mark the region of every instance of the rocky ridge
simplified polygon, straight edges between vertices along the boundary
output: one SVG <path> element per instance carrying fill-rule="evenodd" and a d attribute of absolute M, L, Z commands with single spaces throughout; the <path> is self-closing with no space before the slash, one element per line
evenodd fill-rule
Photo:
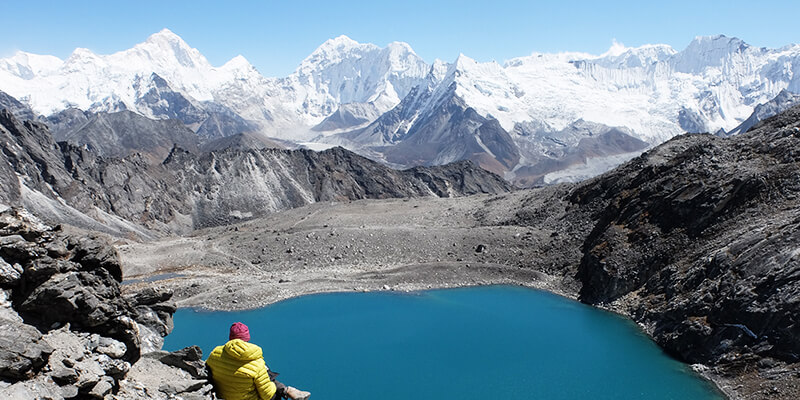
<path fill-rule="evenodd" d="M 800 242 L 800 181 L 797 174 L 800 163 L 800 106 L 760 123 L 750 132 L 728 140 L 708 135 L 686 135 L 675 138 L 612 172 L 578 186 L 570 195 L 570 202 L 591 212 L 596 223 L 582 246 L 583 255 L 575 275 L 581 283 L 580 299 L 590 304 L 607 306 L 627 314 L 642 324 L 660 346 L 684 361 L 715 366 L 730 377 L 750 373 L 785 381 L 773 391 L 751 394 L 747 398 L 772 398 L 782 392 L 785 399 L 798 393 L 790 388 L 797 383 L 791 371 L 797 372 L 800 350 L 800 259 L 796 248 Z"/>
<path fill-rule="evenodd" d="M 124 379 L 143 354 L 160 349 L 163 339 L 172 329 L 172 315 L 176 309 L 171 292 L 154 288 L 123 294 L 121 288 L 122 270 L 116 250 L 100 235 L 59 227 L 49 227 L 21 209 L 6 209 L 0 213 L 0 341 L 0 397 L 16 399 L 28 398 L 49 399 L 108 399 L 123 386 L 132 384 Z M 191 361 L 192 355 L 167 355 L 156 353 L 155 358 L 168 358 L 168 363 L 180 365 L 179 360 Z M 208 394 L 211 387 L 203 380 L 192 389 Z M 182 374 L 177 371 L 173 371 L 174 377 Z"/>
<path fill-rule="evenodd" d="M 0 111 L 0 146 L 4 162 L 0 162 L 0 179 L 10 190 L 0 194 L 0 202 L 9 205 L 22 205 L 41 218 L 58 223 L 65 223 L 119 235 L 127 234 L 150 239 L 160 233 L 185 233 L 197 228 L 230 223 L 316 202 L 379 198 L 419 196 L 453 197 L 477 193 L 497 193 L 509 191 L 511 187 L 499 177 L 463 162 L 456 165 L 398 171 L 339 148 L 318 153 L 308 150 L 253 149 L 243 150 L 232 148 L 197 154 L 174 146 L 162 162 L 153 163 L 153 154 L 135 153 L 122 159 L 102 157 L 86 147 L 63 142 L 56 143 L 45 125 L 33 121 L 20 122 L 7 111 Z"/>

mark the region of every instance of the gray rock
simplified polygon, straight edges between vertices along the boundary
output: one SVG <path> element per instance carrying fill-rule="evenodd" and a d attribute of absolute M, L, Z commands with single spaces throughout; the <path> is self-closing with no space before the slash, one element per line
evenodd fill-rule
<path fill-rule="evenodd" d="M 800 106 L 765 121 L 752 130 L 727 139 L 706 135 L 686 135 L 675 138 L 610 173 L 576 187 L 571 194 L 573 204 L 596 216 L 592 232 L 586 238 L 577 277 L 582 283 L 580 299 L 591 304 L 616 303 L 637 320 L 652 326 L 654 339 L 671 353 L 688 362 L 715 365 L 734 365 L 749 358 L 755 361 L 766 356 L 790 363 L 800 362 L 800 331 L 796 322 L 800 317 L 800 267 L 796 252 L 800 239 L 800 184 L 795 173 L 800 167 L 800 140 L 788 128 L 800 124 Z"/>
<path fill-rule="evenodd" d="M 154 120 L 130 111 L 122 111 L 113 113 L 102 112 L 91 115 L 88 121 L 74 130 L 66 132 L 59 132 L 60 139 L 78 146 L 87 146 L 105 158 L 123 158 L 135 152 L 146 154 L 152 157 L 154 162 L 161 162 L 169 153 L 170 149 L 176 144 L 185 149 L 197 151 L 199 142 L 198 136 L 179 121 L 174 119 L 164 120 Z"/>
<path fill-rule="evenodd" d="M 154 287 L 147 287 L 137 292 L 124 296 L 128 301 L 135 305 L 140 305 L 145 306 L 154 305 L 158 303 L 163 303 L 168 301 L 172 298 L 173 294 L 169 289 Z"/>
<path fill-rule="evenodd" d="M 19 312 L 28 314 L 31 320 L 37 320 L 45 326 L 50 326 L 55 322 L 69 321 L 74 323 L 76 327 L 85 328 L 97 328 L 110 322 L 116 316 L 124 313 L 130 307 L 122 298 L 119 292 L 119 287 L 109 283 L 114 280 L 107 274 L 98 274 L 81 271 L 73 271 L 54 275 L 31 292 L 19 305 Z"/>
<path fill-rule="evenodd" d="M 77 237 L 69 236 L 67 246 L 74 254 L 71 260 L 81 265 L 84 269 L 93 270 L 100 268 L 106 269 L 117 282 L 122 282 L 122 269 L 116 249 L 109 245 L 108 241 L 95 234 L 91 234 L 84 236 Z"/>
<path fill-rule="evenodd" d="M 70 399 L 75 398 L 79 395 L 79 391 L 77 386 L 73 385 L 64 385 L 66 386 L 61 386 L 61 396 L 66 399 Z"/>
<path fill-rule="evenodd" d="M 22 103 L 13 97 L 2 91 L 0 91 L 0 109 L 7 109 L 11 111 L 18 119 L 23 120 L 32 120 L 36 118 L 36 114 L 26 105 Z"/>
<path fill-rule="evenodd" d="M 98 346 L 93 350 L 102 354 L 108 355 L 109 357 L 118 359 L 123 357 L 127 350 L 125 344 L 118 341 L 110 338 L 102 337 Z"/>
<path fill-rule="evenodd" d="M 208 374 L 205 367 L 205 363 L 202 359 L 202 350 L 197 346 L 192 346 L 162 355 L 157 359 L 167 365 L 179 368 L 190 373 L 193 378 L 208 378 Z"/>
<path fill-rule="evenodd" d="M 39 255 L 36 250 L 36 246 L 32 243 L 30 243 L 20 235 L 9 235 L 7 236 L 0 236 L 0 257 L 8 263 L 18 263 L 24 260 L 37 257 Z"/>
<path fill-rule="evenodd" d="M 96 383 L 89 392 L 88 395 L 93 398 L 102 399 L 107 395 L 111 393 L 114 387 L 114 380 L 108 377 L 104 377 Z"/>
<path fill-rule="evenodd" d="M 6 262 L 0 257 L 0 286 L 7 287 L 11 287 L 15 285 L 19 280 L 21 276 L 22 272 L 22 267 L 16 263 L 12 265 Z"/>
<path fill-rule="evenodd" d="M 70 368 L 58 368 L 53 371 L 49 374 L 52 379 L 58 384 L 62 386 L 64 385 L 73 384 L 78 381 L 78 373 L 74 369 Z"/>
<path fill-rule="evenodd" d="M 12 307 L 10 296 L 10 291 L 0 290 L 0 319 L 6 319 L 4 320 L 14 321 L 22 323 L 23 321 L 21 317 L 18 314 Z"/>
<path fill-rule="evenodd" d="M 451 197 L 479 193 L 502 193 L 513 189 L 503 179 L 467 163 L 438 168 L 418 168 L 400 172 L 340 148 L 319 152 L 304 150 L 291 151 L 271 149 L 239 151 L 231 149 L 199 155 L 174 147 L 162 163 L 154 164 L 147 156 L 134 154 L 123 159 L 105 159 L 85 148 L 64 143 L 56 144 L 44 125 L 33 123 L 22 123 L 8 113 L 0 113 L 0 150 L 14 171 L 0 171 L 0 179 L 17 180 L 17 174 L 26 177 L 29 188 L 43 196 L 41 207 L 32 203 L 35 212 L 48 220 L 120 235 L 128 233 L 146 237 L 154 236 L 148 229 L 179 234 L 198 227 L 216 226 L 321 201 L 328 201 L 425 196 Z M 516 157 L 505 149 L 507 134 L 489 120 L 481 132 L 483 142 L 507 161 Z M 104 219 L 101 224 L 91 218 L 97 208 L 128 221 Z M 67 209 L 57 202 L 46 199 L 63 198 L 71 208 Z M 118 278 L 117 270 L 111 270 L 113 277 Z"/>
<path fill-rule="evenodd" d="M 0 386 L 0 398 L 4 399 L 23 400 L 33 399 L 50 400 L 61 400 L 64 398 L 63 393 L 63 388 L 48 380 L 41 376 L 37 378 L 25 381 L 17 382 L 8 386 Z"/>
<path fill-rule="evenodd" d="M 105 375 L 111 376 L 115 378 L 120 379 L 130 370 L 130 364 L 124 361 L 117 359 L 113 359 L 103 354 L 101 354 L 94 357 L 94 361 L 99 365 Z"/>
<path fill-rule="evenodd" d="M 18 322 L 0 319 L 0 378 L 13 382 L 30 378 L 44 366 L 53 350 L 48 344 L 43 341 L 41 333 L 34 327 Z"/>
<path fill-rule="evenodd" d="M 208 380 L 177 380 L 165 384 L 159 387 L 159 391 L 163 392 L 169 395 L 174 395 L 183 393 L 188 392 L 198 391 L 208 384 Z"/>

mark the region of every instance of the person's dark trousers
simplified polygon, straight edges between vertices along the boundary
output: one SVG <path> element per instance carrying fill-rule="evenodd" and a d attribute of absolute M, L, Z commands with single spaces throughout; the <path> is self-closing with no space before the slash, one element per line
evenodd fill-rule
<path fill-rule="evenodd" d="M 268 372 L 270 376 L 270 380 L 276 385 L 276 392 L 270 400 L 278 400 L 288 398 L 285 394 L 286 385 L 285 385 L 278 381 L 274 379 L 278 374 L 270 370 Z"/>

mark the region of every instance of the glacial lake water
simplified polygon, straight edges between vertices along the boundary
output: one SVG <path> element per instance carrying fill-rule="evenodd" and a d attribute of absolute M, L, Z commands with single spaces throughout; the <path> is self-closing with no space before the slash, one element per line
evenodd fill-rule
<path fill-rule="evenodd" d="M 632 321 L 546 292 L 511 286 L 488 286 L 407 293 L 386 292 L 321 294 L 300 297 L 280 302 L 261 309 L 241 312 L 210 312 L 181 309 L 175 315 L 175 330 L 167 337 L 164 350 L 172 351 L 191 345 L 200 345 L 206 357 L 215 346 L 225 343 L 230 325 L 239 320 L 250 327 L 251 342 L 260 345 L 270 368 L 280 373 L 280 381 L 312 392 L 312 399 L 322 400 L 467 399 L 649 399 L 725 399 L 710 384 L 697 376 L 686 366 L 668 357 Z"/>

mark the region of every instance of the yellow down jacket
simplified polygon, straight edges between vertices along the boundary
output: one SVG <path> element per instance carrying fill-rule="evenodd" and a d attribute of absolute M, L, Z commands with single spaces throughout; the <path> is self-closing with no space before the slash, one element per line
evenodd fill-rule
<path fill-rule="evenodd" d="M 212 373 L 212 377 L 219 395 L 226 400 L 270 400 L 276 392 L 276 385 L 270 380 L 267 367 L 263 358 L 262 349 L 258 346 L 239 339 L 229 340 L 225 345 L 216 347 L 211 353 L 206 362 Z"/>

